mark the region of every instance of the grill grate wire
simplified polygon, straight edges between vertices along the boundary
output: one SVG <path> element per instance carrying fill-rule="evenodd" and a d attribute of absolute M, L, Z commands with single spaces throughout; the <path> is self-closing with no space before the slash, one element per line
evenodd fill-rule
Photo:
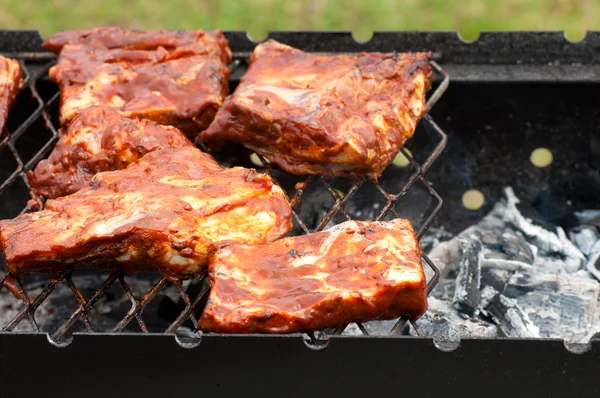
<path fill-rule="evenodd" d="M 1 271 L 4 275 L 0 277 L 0 291 L 7 290 L 24 307 L 9 321 L 0 327 L 2 332 L 14 331 L 21 323 L 27 323 L 35 332 L 47 332 L 51 342 L 57 346 L 69 344 L 74 325 L 80 321 L 88 333 L 123 333 L 133 321 L 142 333 L 150 333 L 144 317 L 144 312 L 150 303 L 167 288 L 176 291 L 184 307 L 177 316 L 162 332 L 169 334 L 181 334 L 182 327 L 187 321 L 192 326 L 193 336 L 200 337 L 201 331 L 196 330 L 197 316 L 208 294 L 207 273 L 195 276 L 191 281 L 198 289 L 185 288 L 183 284 L 190 282 L 162 276 L 143 294 L 135 293 L 122 272 L 110 272 L 87 300 L 73 277 L 84 270 L 67 270 L 53 274 L 49 279 L 36 282 L 43 288 L 33 297 L 21 278 Z M 330 179 L 317 176 L 310 176 L 299 183 L 288 193 L 293 210 L 293 219 L 303 234 L 323 230 L 337 217 L 342 221 L 354 219 L 345 207 L 366 183 L 371 183 L 386 201 L 373 220 L 383 220 L 387 217 L 403 217 L 396 207 L 409 192 L 415 184 L 421 184 L 433 201 L 434 206 L 423 213 L 424 219 L 416 230 L 419 240 L 440 212 L 443 201 L 426 178 L 425 174 L 445 148 L 447 140 L 446 135 L 427 113 L 420 122 L 437 137 L 437 143 L 420 165 L 404 147 L 401 151 L 408 160 L 412 170 L 410 176 L 404 184 L 399 184 L 397 193 L 391 193 L 375 180 L 363 178 L 354 179 L 345 194 L 336 188 Z M 48 86 L 47 73 L 56 60 L 50 55 L 44 56 L 34 53 L 9 54 L 20 61 L 24 72 L 25 83 L 19 97 L 31 97 L 31 104 L 24 120 L 11 130 L 8 126 L 0 136 L 0 157 L 10 153 L 16 166 L 14 170 L 0 170 L 0 204 L 4 203 L 9 192 L 20 184 L 30 188 L 26 173 L 34 168 L 41 159 L 48 155 L 56 143 L 58 134 L 57 112 L 59 99 L 58 88 L 53 87 L 48 95 L 42 95 L 38 90 L 40 81 Z M 51 330 L 43 330 L 36 320 L 36 313 L 42 305 L 63 282 L 67 284 L 74 297 L 76 306 L 67 318 Z M 94 325 L 89 314 L 114 285 L 120 285 L 129 303 L 127 312 L 113 327 L 107 330 Z M 313 184 L 320 184 L 331 196 L 334 202 L 312 229 L 302 218 L 299 211 L 307 191 Z M 33 126 L 37 126 L 41 121 L 47 131 L 45 142 L 26 159 L 20 154 L 18 140 Z M 426 109 L 430 111 L 449 86 L 449 77 L 435 61 L 430 61 L 434 70 L 443 79 L 427 100 Z M 327 345 L 329 334 L 340 335 L 348 325 L 341 325 L 327 333 L 321 332 L 307 333 L 305 337 L 307 345 L 315 350 Z M 231 74 L 239 76 L 247 66 L 247 53 L 234 54 L 234 61 L 230 64 Z M 404 317 L 399 319 L 388 334 L 393 335 L 402 334 L 409 323 L 420 336 L 420 332 L 413 320 Z M 433 273 L 428 282 L 428 293 L 434 288 L 439 278 L 439 270 L 427 256 L 423 255 L 423 261 Z M 277 170 L 263 158 L 259 156 L 266 172 L 271 173 Z M 184 343 L 189 337 L 189 327 L 180 344 L 186 346 L 191 343 Z M 358 328 L 365 335 L 369 334 L 362 324 L 357 323 Z M 31 210 L 26 207 L 20 213 Z M 2 180 L 3 173 L 8 176 Z"/>

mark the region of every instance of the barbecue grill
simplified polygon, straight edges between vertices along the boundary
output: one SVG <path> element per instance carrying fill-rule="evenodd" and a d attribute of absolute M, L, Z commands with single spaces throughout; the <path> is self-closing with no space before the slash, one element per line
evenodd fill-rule
<path fill-rule="evenodd" d="M 301 395 L 318 390 L 324 393 L 363 395 L 385 390 L 424 394 L 477 391 L 492 394 L 582 396 L 599 390 L 590 383 L 594 361 L 600 359 L 599 344 L 569 344 L 553 339 L 466 339 L 450 342 L 421 337 L 419 327 L 403 318 L 392 326 L 388 336 L 342 336 L 347 325 L 317 333 L 270 336 L 201 334 L 195 331 L 197 317 L 206 299 L 207 287 L 204 274 L 187 281 L 151 275 L 126 276 L 117 272 L 67 271 L 50 276 L 36 275 L 17 278 L 3 273 L 0 291 L 7 298 L 0 319 L 4 371 L 0 388 L 8 396 L 61 390 L 63 395 L 85 390 L 88 395 L 163 393 L 171 395 L 193 391 L 241 394 L 257 388 L 278 394 Z M 303 50 L 321 53 L 353 53 L 363 51 L 434 51 L 435 86 L 427 101 L 428 113 L 403 151 L 408 163 L 391 166 L 378 181 L 291 177 L 242 149 L 221 157 L 219 161 L 258 168 L 273 175 L 290 195 L 297 234 L 308 233 L 348 219 L 410 218 L 421 239 L 431 225 L 456 233 L 479 221 L 502 196 L 502 187 L 512 185 L 525 205 L 523 213 L 541 223 L 571 225 L 573 211 L 598 207 L 600 154 L 591 143 L 600 141 L 594 129 L 600 115 L 594 93 L 600 74 L 599 33 L 589 33 L 583 42 L 569 43 L 561 32 L 517 33 L 482 33 L 477 42 L 465 43 L 453 32 L 377 32 L 369 42 L 359 43 L 347 32 L 272 32 L 269 37 Z M 14 217 L 23 210 L 29 196 L 26 173 L 50 152 L 57 138 L 59 90 L 46 76 L 56 57 L 40 49 L 42 39 L 37 31 L 0 31 L 0 53 L 20 60 L 27 78 L 0 139 L 0 218 Z M 225 32 L 233 53 L 230 89 L 234 89 L 256 44 L 242 31 Z M 554 156 L 552 169 L 525 169 L 532 148 L 548 147 Z M 466 209 L 461 202 L 463 191 L 476 186 L 485 196 L 485 205 L 476 211 Z M 428 291 L 433 289 L 440 276 L 435 263 L 424 255 L 424 266 L 429 268 Z M 362 334 L 369 335 L 365 326 L 356 324 Z M 393 383 L 401 377 L 410 383 Z"/>

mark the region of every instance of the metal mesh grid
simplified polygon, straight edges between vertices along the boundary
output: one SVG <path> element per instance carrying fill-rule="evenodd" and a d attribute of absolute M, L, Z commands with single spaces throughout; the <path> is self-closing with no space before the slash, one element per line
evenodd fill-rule
<path fill-rule="evenodd" d="M 0 327 L 5 332 L 18 330 L 25 325 L 28 330 L 47 332 L 51 343 L 58 345 L 68 344 L 77 323 L 82 331 L 122 333 L 136 327 L 138 333 L 161 332 L 192 338 L 202 332 L 196 331 L 197 317 L 207 297 L 208 287 L 205 274 L 198 275 L 191 280 L 180 280 L 162 276 L 144 277 L 145 289 L 135 285 L 140 276 L 130 277 L 120 272 L 104 273 L 98 271 L 93 275 L 98 287 L 86 287 L 87 297 L 80 284 L 95 271 L 68 270 L 49 276 L 16 277 L 5 273 L 0 279 L 0 293 L 8 291 L 17 304 L 9 304 L 15 314 Z M 443 202 L 424 175 L 446 146 L 446 135 L 427 113 L 420 124 L 434 137 L 428 139 L 436 144 L 433 149 L 416 155 L 426 156 L 420 164 L 405 147 L 402 152 L 408 161 L 409 172 L 403 173 L 409 177 L 403 182 L 401 177 L 393 178 L 391 186 L 372 179 L 330 179 L 314 176 L 298 180 L 287 191 L 292 205 L 296 234 L 308 233 L 322 230 L 333 223 L 354 219 L 384 220 L 403 216 L 403 208 L 397 208 L 418 183 L 431 199 L 428 208 L 422 211 L 417 224 L 413 219 L 418 238 L 422 237 L 439 212 Z M 16 190 L 23 199 L 21 206 L 25 204 L 25 196 L 30 187 L 26 173 L 50 152 L 57 140 L 59 94 L 56 87 L 48 81 L 47 72 L 54 62 L 53 56 L 46 64 L 40 63 L 44 56 L 28 53 L 10 55 L 20 60 L 26 77 L 25 85 L 12 111 L 4 133 L 0 137 L 0 205 L 14 199 Z M 116 318 L 116 324 L 99 326 L 90 318 L 101 302 L 118 286 L 121 290 L 121 295 L 126 299 L 125 312 Z M 68 289 L 72 296 L 68 310 L 58 322 L 42 326 L 36 319 L 36 314 L 58 289 Z M 148 326 L 145 320 L 150 305 L 168 290 L 178 299 L 179 305 L 171 313 L 176 315 L 156 330 Z M 367 216 L 359 217 L 359 212 L 348 209 L 355 197 L 360 195 L 361 189 L 380 196 L 378 206 Z M 318 214 L 309 211 L 309 221 L 301 209 L 311 189 L 316 192 L 327 192 L 330 196 L 325 209 Z M 433 68 L 443 79 L 428 99 L 426 106 L 428 113 L 448 87 L 449 77 L 436 62 L 431 61 Z M 247 54 L 234 54 L 231 78 L 233 87 L 247 66 Z M 270 174 L 277 180 L 283 173 L 263 158 L 254 162 L 259 170 Z M 432 291 L 439 277 L 438 269 L 425 254 L 423 260 L 431 270 L 427 290 Z M 327 339 L 327 333 L 307 334 L 307 344 L 313 348 L 320 348 Z M 409 319 L 402 317 L 391 330 L 390 335 L 401 334 Z M 342 325 L 328 333 L 341 334 L 348 325 Z M 362 324 L 356 324 L 364 335 L 369 334 Z M 4 214 L 0 207 L 0 218 L 11 217 L 15 214 Z M 183 338 L 177 341 L 184 346 L 191 344 Z M 419 335 L 418 326 L 410 322 Z M 27 107 L 19 104 L 29 100 Z M 54 311 L 51 306 L 44 311 Z"/>

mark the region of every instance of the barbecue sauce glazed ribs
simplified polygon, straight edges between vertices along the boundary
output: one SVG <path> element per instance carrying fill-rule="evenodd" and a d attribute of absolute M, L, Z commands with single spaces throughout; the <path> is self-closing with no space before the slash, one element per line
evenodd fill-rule
<path fill-rule="evenodd" d="M 16 275 L 32 272 L 49 272 L 79 267 L 117 269 L 129 272 L 160 270 L 163 274 L 184 275 L 199 273 L 206 267 L 208 250 L 214 243 L 235 242 L 251 244 L 261 244 L 283 237 L 291 228 L 291 210 L 284 193 L 267 175 L 239 167 L 224 169 L 209 155 L 192 146 L 180 148 L 168 148 L 148 153 L 138 161 L 121 170 L 96 174 L 88 187 L 68 196 L 46 202 L 45 209 L 37 212 L 23 214 L 14 219 L 0 221 L 0 245 L 5 255 L 8 269 Z"/>
<path fill-rule="evenodd" d="M 209 277 L 212 289 L 205 309 L 199 323 L 200 329 L 226 333 L 285 333 L 327 328 L 349 323 L 379 319 L 392 319 L 406 315 L 416 319 L 427 310 L 427 286 L 421 263 L 421 251 L 409 220 L 397 219 L 389 222 L 367 222 L 349 221 L 322 232 L 282 239 L 273 243 L 257 246 L 235 244 L 222 247 L 210 253 Z"/>
<path fill-rule="evenodd" d="M 361 176 L 378 177 L 404 144 L 413 134 L 418 122 L 426 110 L 425 103 L 426 92 L 430 89 L 432 73 L 428 53 L 363 53 L 357 56 L 342 55 L 318 56 L 270 40 L 257 46 L 251 58 L 249 67 L 233 94 L 226 99 L 210 127 L 198 136 L 198 141 L 232 141 L 240 143 L 294 174 L 313 174 L 329 176 Z"/>
<path fill-rule="evenodd" d="M 101 106 L 116 110 L 121 116 L 150 119 L 162 124 L 175 126 L 192 138 L 211 123 L 228 92 L 229 69 L 226 65 L 231 59 L 231 52 L 222 32 L 185 31 L 181 32 L 163 31 L 134 32 L 115 28 L 99 28 L 90 30 L 61 32 L 47 40 L 44 47 L 60 52 L 57 64 L 50 69 L 50 78 L 59 84 L 61 93 L 60 121 L 63 126 L 68 124 L 81 112 L 91 106 Z"/>
<path fill-rule="evenodd" d="M 126 29 L 119 27 L 99 27 L 90 29 L 79 29 L 62 31 L 53 35 L 42 44 L 44 48 L 58 54 L 67 45 L 76 45 L 99 46 L 109 49 L 136 50 L 146 51 L 161 48 L 172 51 L 186 51 L 196 55 L 213 55 L 218 57 L 225 63 L 231 62 L 232 55 L 226 39 L 221 30 L 207 32 L 201 29 L 193 30 L 168 30 L 164 29 L 158 30 L 138 31 Z"/>
<path fill-rule="evenodd" d="M 2 137 L 3 130 L 7 119 L 9 111 L 15 100 L 23 84 L 23 73 L 19 61 L 1 56 L 0 54 L 0 137 Z"/>
<path fill-rule="evenodd" d="M 168 147 L 185 147 L 194 145 L 177 129 L 170 126 L 163 126 L 148 120 L 124 118 L 114 111 L 102 108 L 93 107 L 86 110 L 76 117 L 64 133 L 60 131 L 61 136 L 53 151 L 47 159 L 40 161 L 34 171 L 28 173 L 31 189 L 32 198 L 37 199 L 45 198 L 52 199 L 71 194 L 89 185 L 95 173 L 106 171 L 119 170 L 138 160 L 147 153 Z"/>

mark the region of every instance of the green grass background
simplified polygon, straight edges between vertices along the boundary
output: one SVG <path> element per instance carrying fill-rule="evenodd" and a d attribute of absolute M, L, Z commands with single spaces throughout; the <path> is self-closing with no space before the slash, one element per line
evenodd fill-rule
<path fill-rule="evenodd" d="M 600 0 L 457 0 L 453 1 L 433 0 L 349 0 L 345 1 L 327 0 L 245 0 L 132 0 L 128 1 L 108 0 L 0 0 L 0 28 L 38 28 L 45 35 L 67 28 L 113 25 L 135 28 L 190 28 L 194 27 L 248 30 L 255 39 L 263 39 L 269 30 L 312 29 L 335 29 L 352 30 L 357 38 L 364 40 L 369 38 L 374 30 L 458 30 L 465 39 L 477 38 L 479 30 L 511 30 L 524 29 L 565 30 L 571 40 L 581 39 L 587 30 L 600 29 Z"/>

